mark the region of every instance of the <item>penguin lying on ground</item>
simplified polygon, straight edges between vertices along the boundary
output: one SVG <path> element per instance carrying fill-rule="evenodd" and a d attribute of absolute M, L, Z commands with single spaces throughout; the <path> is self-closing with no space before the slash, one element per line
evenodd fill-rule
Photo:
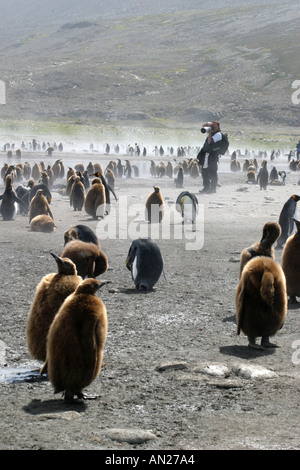
<path fill-rule="evenodd" d="M 248 337 L 249 347 L 259 349 L 277 346 L 269 342 L 269 337 L 275 335 L 283 326 L 287 310 L 287 301 L 285 277 L 282 269 L 279 264 L 269 257 L 260 256 L 254 258 L 247 263 L 243 270 L 236 292 L 235 300 L 236 304 L 237 334 L 239 335 L 241 331 Z M 261 337 L 261 346 L 256 344 L 256 337 Z"/>
<path fill-rule="evenodd" d="M 70 260 L 66 258 L 61 258 L 51 253 L 57 264 L 58 273 L 51 273 L 44 276 L 37 286 L 34 298 L 30 310 L 27 321 L 26 329 L 26 333 L 28 349 L 32 357 L 40 361 L 46 361 L 46 340 L 49 328 L 56 314 L 67 296 L 74 292 L 78 285 L 82 282 L 82 278 L 77 275 L 75 264 Z"/>
<path fill-rule="evenodd" d="M 30 222 L 30 230 L 34 232 L 38 232 L 49 233 L 55 231 L 55 223 L 53 219 L 48 215 L 44 214 L 42 214 L 34 217 Z"/>
<path fill-rule="evenodd" d="M 296 296 L 300 297 L 300 222 L 295 219 L 296 226 L 297 230 L 295 234 L 291 235 L 286 242 L 283 250 L 281 262 L 282 268 L 284 272 L 286 278 L 286 282 L 287 294 L 289 297 L 289 303 L 293 304 L 297 303 Z"/>
<path fill-rule="evenodd" d="M 63 392 L 65 402 L 80 402 L 88 397 L 81 391 L 96 379 L 100 372 L 107 333 L 107 316 L 105 304 L 96 295 L 97 290 L 106 283 L 92 279 L 87 279 L 80 284 L 75 291 L 67 298 L 54 318 L 49 331 L 47 343 L 47 357 L 48 377 L 54 388 L 54 393 Z"/>
<path fill-rule="evenodd" d="M 272 245 L 273 245 L 280 235 L 281 231 L 280 225 L 275 222 L 265 222 L 263 229 L 262 237 L 260 241 L 255 243 L 250 247 L 246 248 L 242 251 L 240 257 L 239 276 L 240 278 L 244 267 L 249 260 L 257 256 L 267 256 L 275 259 L 274 249 Z"/>
<path fill-rule="evenodd" d="M 286 202 L 283 207 L 280 214 L 279 219 L 279 223 L 281 227 L 281 235 L 277 241 L 277 244 L 276 248 L 279 248 L 283 246 L 287 239 L 294 231 L 295 226 L 294 219 L 297 219 L 297 202 L 300 200 L 300 196 L 296 195 L 292 195 Z"/>
<path fill-rule="evenodd" d="M 129 249 L 125 265 L 131 272 L 133 281 L 137 289 L 142 290 L 151 290 L 158 281 L 163 271 L 164 262 L 159 248 L 151 238 L 140 238 L 133 241 Z"/>
<path fill-rule="evenodd" d="M 88 242 L 84 242 L 80 240 L 72 240 L 66 244 L 60 256 L 70 258 L 75 264 L 77 269 L 78 275 L 84 279 L 86 277 L 95 278 L 106 271 L 108 267 L 108 261 L 106 255 L 102 252 L 98 246 L 93 243 Z"/>

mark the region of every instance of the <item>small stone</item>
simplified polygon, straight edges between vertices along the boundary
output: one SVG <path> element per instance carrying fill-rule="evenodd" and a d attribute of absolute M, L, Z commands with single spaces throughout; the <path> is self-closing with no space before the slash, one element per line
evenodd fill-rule
<path fill-rule="evenodd" d="M 127 442 L 130 444 L 140 444 L 147 441 L 157 439 L 157 436 L 150 431 L 145 431 L 141 429 L 129 429 L 113 428 L 115 429 L 110 429 L 105 432 L 106 437 L 119 442 Z"/>
<path fill-rule="evenodd" d="M 156 367 L 156 370 L 160 372 L 162 372 L 168 370 L 179 370 L 186 369 L 187 367 L 187 363 L 183 361 L 178 361 L 180 362 L 166 362 L 162 363 Z"/>

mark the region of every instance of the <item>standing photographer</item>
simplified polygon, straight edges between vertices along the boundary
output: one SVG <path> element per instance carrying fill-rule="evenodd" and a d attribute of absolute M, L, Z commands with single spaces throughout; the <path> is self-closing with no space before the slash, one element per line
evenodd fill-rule
<path fill-rule="evenodd" d="M 203 183 L 203 188 L 201 192 L 215 193 L 217 185 L 218 179 L 217 173 L 220 150 L 220 141 L 222 140 L 222 136 L 219 122 L 215 121 L 211 122 L 207 122 L 202 125 L 201 132 L 203 133 L 207 132 L 208 134 L 203 146 L 197 156 L 201 168 Z"/>

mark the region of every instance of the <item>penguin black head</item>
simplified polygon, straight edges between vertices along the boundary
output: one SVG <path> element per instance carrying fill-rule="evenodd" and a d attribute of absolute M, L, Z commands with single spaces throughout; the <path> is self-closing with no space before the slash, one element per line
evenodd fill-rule
<path fill-rule="evenodd" d="M 88 176 L 94 176 L 100 178 L 101 174 L 101 172 L 97 171 L 99 172 L 96 172 Z"/>
<path fill-rule="evenodd" d="M 291 196 L 294 201 L 298 202 L 300 200 L 300 196 L 296 195 L 293 195 Z"/>
<path fill-rule="evenodd" d="M 56 261 L 58 269 L 58 273 L 60 274 L 71 275 L 77 275 L 77 272 L 75 264 L 68 258 L 63 258 L 59 257 L 53 253 L 51 251 L 50 253 L 54 258 Z"/>

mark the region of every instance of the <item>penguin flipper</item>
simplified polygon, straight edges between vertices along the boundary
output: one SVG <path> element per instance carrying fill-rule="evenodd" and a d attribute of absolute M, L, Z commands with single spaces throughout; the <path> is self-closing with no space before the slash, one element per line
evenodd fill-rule
<path fill-rule="evenodd" d="M 244 314 L 244 284 L 238 287 L 238 291 L 236 297 L 236 309 L 237 327 L 237 335 L 241 334 L 240 333 Z"/>

